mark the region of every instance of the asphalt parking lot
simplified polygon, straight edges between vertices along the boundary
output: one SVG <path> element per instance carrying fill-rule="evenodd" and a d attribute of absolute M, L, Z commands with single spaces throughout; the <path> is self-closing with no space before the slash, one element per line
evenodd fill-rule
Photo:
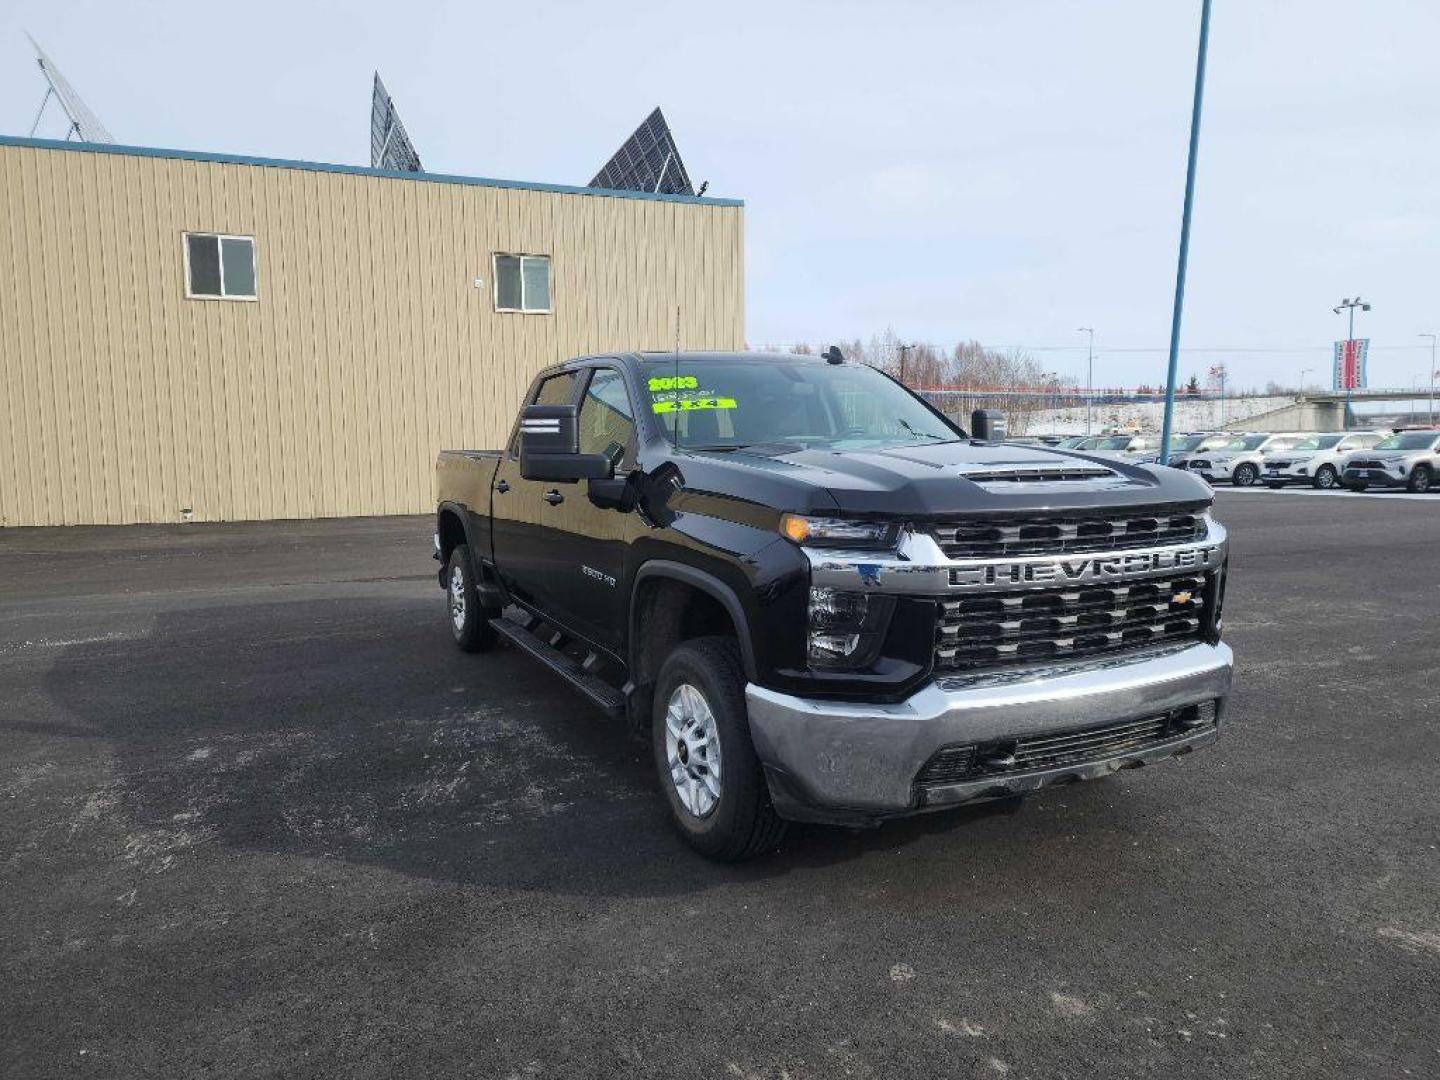
<path fill-rule="evenodd" d="M 1240 666 L 1228 734 L 1216 747 L 1181 761 L 1039 795 L 1020 805 L 966 810 L 863 832 L 798 829 L 781 853 L 738 869 L 699 861 L 672 835 L 643 750 L 515 651 L 469 657 L 451 647 L 430 560 L 428 519 L 0 532 L 0 1076 L 11 1077 L 941 1077 L 1436 1077 L 1440 1059 L 1440 495 L 1427 501 L 1219 494 L 1235 552 L 1226 623 Z"/>

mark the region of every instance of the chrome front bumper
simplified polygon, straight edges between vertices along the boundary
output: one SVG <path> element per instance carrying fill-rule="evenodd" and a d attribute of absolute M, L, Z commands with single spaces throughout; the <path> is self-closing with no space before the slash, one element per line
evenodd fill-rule
<path fill-rule="evenodd" d="M 1197 643 L 1142 656 L 1077 662 L 1038 670 L 936 679 L 903 702 L 892 704 L 856 704 L 799 698 L 749 684 L 746 693 L 752 736 L 780 814 L 799 819 L 861 822 L 922 811 L 933 806 L 1020 793 L 1049 784 L 1093 777 L 1179 753 L 1216 739 L 1232 680 L 1232 654 L 1228 645 Z M 1216 723 L 1184 737 L 1045 772 L 1021 773 L 928 789 L 923 801 L 915 778 L 936 751 L 944 747 L 1067 731 L 1154 715 L 1205 702 L 1216 702 Z"/>

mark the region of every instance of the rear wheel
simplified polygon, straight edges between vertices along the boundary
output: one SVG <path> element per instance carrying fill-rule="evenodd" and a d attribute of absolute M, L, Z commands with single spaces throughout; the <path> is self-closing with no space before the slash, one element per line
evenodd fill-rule
<path fill-rule="evenodd" d="M 1327 464 L 1320 467 L 1317 471 L 1312 482 L 1315 488 L 1327 490 L 1333 489 L 1340 483 L 1335 467 Z"/>
<path fill-rule="evenodd" d="M 453 640 L 463 651 L 480 652 L 488 649 L 495 643 L 497 634 L 488 621 L 500 612 L 483 608 L 473 576 L 473 568 L 467 545 L 459 545 L 452 550 L 447 567 L 446 587 L 447 605 Z"/>
<path fill-rule="evenodd" d="M 1256 481 L 1259 475 L 1258 470 L 1253 464 L 1243 463 L 1235 467 L 1232 477 L 1232 483 L 1236 486 L 1245 487 L 1252 486 Z"/>
<path fill-rule="evenodd" d="M 1412 471 L 1407 484 L 1407 490 L 1413 493 L 1426 493 L 1431 490 L 1433 483 L 1433 477 L 1430 467 L 1422 464 L 1415 467 Z"/>
<path fill-rule="evenodd" d="M 740 861 L 774 849 L 785 834 L 786 823 L 776 815 L 751 739 L 743 692 L 744 680 L 736 643 L 730 638 L 707 637 L 690 640 L 676 649 L 662 666 L 656 688 L 652 718 L 652 743 L 659 780 L 675 824 L 688 844 L 703 855 L 721 861 Z"/>

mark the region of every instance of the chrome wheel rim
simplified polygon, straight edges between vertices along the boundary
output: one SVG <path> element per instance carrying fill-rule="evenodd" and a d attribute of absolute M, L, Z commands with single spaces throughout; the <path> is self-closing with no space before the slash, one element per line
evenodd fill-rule
<path fill-rule="evenodd" d="M 1327 467 L 1321 469 L 1316 478 L 1318 485 L 1322 488 L 1330 488 L 1336 485 L 1336 477 L 1334 471 Z"/>
<path fill-rule="evenodd" d="M 1252 467 L 1243 465 L 1235 470 L 1234 479 L 1236 484 L 1240 486 L 1251 486 L 1255 480 L 1255 473 Z"/>
<path fill-rule="evenodd" d="M 465 585 L 463 571 L 459 565 L 452 568 L 449 584 L 449 606 L 453 629 L 457 634 L 463 632 L 465 624 L 466 614 Z"/>
<path fill-rule="evenodd" d="M 714 716 L 703 695 L 689 683 L 681 683 L 670 696 L 665 719 L 667 760 L 670 778 L 682 806 L 695 817 L 704 818 L 713 812 L 721 796 L 721 750 Z"/>

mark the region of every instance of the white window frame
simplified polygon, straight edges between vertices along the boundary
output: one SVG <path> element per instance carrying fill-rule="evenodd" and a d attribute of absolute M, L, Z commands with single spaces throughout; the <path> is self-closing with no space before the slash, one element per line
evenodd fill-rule
<path fill-rule="evenodd" d="M 258 302 L 259 284 L 258 248 L 255 237 L 250 235 L 199 231 L 183 231 L 181 236 L 184 271 L 184 289 L 186 299 L 250 302 Z M 221 294 L 198 294 L 191 291 L 191 279 L 189 249 L 189 239 L 191 237 L 214 237 L 217 241 L 217 253 L 221 283 Z M 223 242 L 228 239 L 249 241 L 252 253 L 252 273 L 255 280 L 255 293 L 245 295 L 225 293 Z"/>
<path fill-rule="evenodd" d="M 538 253 L 525 253 L 504 251 L 492 253 L 492 274 L 494 310 L 499 313 L 536 314 L 544 315 L 553 314 L 555 284 L 553 272 L 553 260 L 550 255 Z M 546 261 L 549 271 L 547 275 L 549 282 L 550 306 L 542 309 L 525 307 L 525 263 L 526 259 L 542 259 Z M 498 259 L 502 257 L 521 259 L 520 272 L 521 308 L 501 307 L 499 297 Z"/>

